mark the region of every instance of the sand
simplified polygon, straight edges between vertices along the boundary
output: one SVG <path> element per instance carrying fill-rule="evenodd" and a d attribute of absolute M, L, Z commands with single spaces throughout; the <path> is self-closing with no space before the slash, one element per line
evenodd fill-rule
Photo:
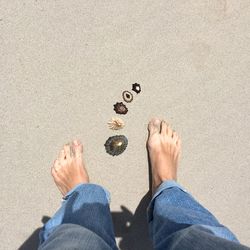
<path fill-rule="evenodd" d="M 62 145 L 75 138 L 79 138 L 84 144 L 85 160 L 92 182 L 105 186 L 112 194 L 111 210 L 115 222 L 117 240 L 123 250 L 151 249 L 147 239 L 145 211 L 149 198 L 147 194 L 149 186 L 148 163 L 145 145 L 147 137 L 147 122 L 154 116 L 166 119 L 181 136 L 183 149 L 179 170 L 179 182 L 189 191 L 223 223 L 232 230 L 243 244 L 250 245 L 250 218 L 249 125 L 250 97 L 249 84 L 250 72 L 249 21 L 250 2 L 245 0 L 175 1 L 97 1 L 35 0 L 13 1 L 2 0 L 0 11 L 0 146 L 1 168 L 0 182 L 1 194 L 0 202 L 1 222 L 0 231 L 1 249 L 34 249 L 37 243 L 37 232 L 47 217 L 51 217 L 60 205 L 61 196 L 50 175 L 50 168 Z M 122 91 L 130 89 L 135 81 L 141 84 L 142 92 L 134 97 L 133 102 L 127 105 L 129 111 L 123 118 L 126 124 L 125 128 L 118 132 L 111 131 L 106 124 L 114 116 L 113 105 L 122 100 Z M 123 155 L 112 157 L 106 153 L 103 145 L 108 137 L 121 133 L 128 137 L 129 144 Z"/>

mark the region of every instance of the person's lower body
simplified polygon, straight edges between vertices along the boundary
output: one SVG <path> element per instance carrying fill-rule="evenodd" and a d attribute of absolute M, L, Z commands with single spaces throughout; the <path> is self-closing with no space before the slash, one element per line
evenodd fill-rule
<path fill-rule="evenodd" d="M 150 235 L 153 241 L 154 249 L 160 250 L 171 249 L 200 249 L 204 250 L 211 249 L 250 249 L 238 243 L 239 242 L 234 234 L 227 228 L 218 222 L 218 220 L 206 209 L 195 200 L 184 188 L 174 181 L 165 181 L 158 187 L 148 208 L 148 219 Z"/>
<path fill-rule="evenodd" d="M 177 169 L 181 146 L 181 142 L 179 137 L 176 132 L 172 130 L 166 122 L 158 119 L 152 119 L 148 126 L 149 132 L 149 137 L 147 143 L 147 147 L 150 159 L 152 174 L 152 190 L 153 198 L 149 206 L 148 213 L 148 219 L 150 231 L 153 242 L 154 248 L 159 250 L 166 249 L 226 249 L 230 249 L 245 248 L 238 243 L 235 236 L 227 228 L 220 224 L 212 214 L 202 206 L 176 182 L 177 176 Z M 98 185 L 90 184 L 88 174 L 84 164 L 82 152 L 83 148 L 81 142 L 75 141 L 73 143 L 65 145 L 61 151 L 51 170 L 52 175 L 57 186 L 64 197 L 64 200 L 60 209 L 45 225 L 40 233 L 40 245 L 39 250 L 60 249 L 117 249 L 113 228 L 109 205 L 109 193 L 105 189 Z"/>
<path fill-rule="evenodd" d="M 207 210 L 203 207 L 188 193 L 178 184 L 174 181 L 164 181 L 158 188 L 148 208 L 148 217 L 150 234 L 153 242 L 154 249 L 248 249 L 241 245 L 231 231 L 219 223 L 215 217 Z M 114 234 L 112 220 L 109 205 L 109 193 L 105 189 L 98 185 L 90 184 L 79 184 L 66 195 L 61 207 L 58 211 L 45 225 L 40 234 L 40 245 L 39 250 L 66 249 L 117 249 Z"/>

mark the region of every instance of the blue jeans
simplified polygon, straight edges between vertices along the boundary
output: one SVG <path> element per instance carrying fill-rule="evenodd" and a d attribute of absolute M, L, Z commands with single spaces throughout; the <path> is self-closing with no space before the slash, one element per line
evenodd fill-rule
<path fill-rule="evenodd" d="M 149 229 L 154 248 L 159 250 L 174 249 L 250 249 L 239 244 L 234 234 L 224 226 L 220 224 L 212 214 L 202 206 L 187 192 L 175 181 L 166 181 L 161 184 L 152 199 L 148 208 L 148 217 Z M 118 249 L 116 245 L 111 215 L 109 206 L 110 196 L 109 192 L 99 185 L 91 184 L 79 184 L 67 194 L 62 203 L 61 207 L 56 213 L 44 226 L 39 235 L 40 241 L 39 250 L 65 249 Z"/>

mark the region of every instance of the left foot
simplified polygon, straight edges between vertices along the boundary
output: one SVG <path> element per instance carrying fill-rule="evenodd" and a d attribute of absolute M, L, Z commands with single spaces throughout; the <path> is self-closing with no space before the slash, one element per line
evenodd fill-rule
<path fill-rule="evenodd" d="M 72 189 L 77 185 L 81 183 L 88 183 L 89 179 L 87 171 L 84 165 L 82 156 L 83 150 L 83 146 L 79 141 L 75 140 L 70 144 L 66 144 L 60 152 L 58 157 L 55 161 L 53 166 L 51 169 L 51 173 L 58 188 L 63 196 L 64 196 Z"/>

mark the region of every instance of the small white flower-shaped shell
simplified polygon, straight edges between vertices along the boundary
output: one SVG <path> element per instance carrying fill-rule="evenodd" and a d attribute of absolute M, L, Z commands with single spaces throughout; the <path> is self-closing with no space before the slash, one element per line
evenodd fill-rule
<path fill-rule="evenodd" d="M 124 121 L 122 119 L 118 118 L 112 118 L 108 123 L 109 128 L 113 130 L 117 130 L 122 129 L 125 125 Z"/>

